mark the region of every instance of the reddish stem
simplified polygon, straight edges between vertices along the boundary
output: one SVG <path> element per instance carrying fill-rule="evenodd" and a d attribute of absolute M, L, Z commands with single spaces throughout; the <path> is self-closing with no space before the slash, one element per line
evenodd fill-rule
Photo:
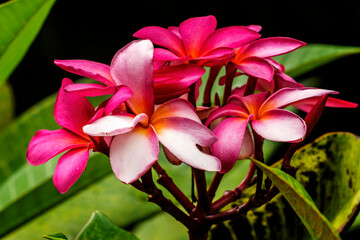
<path fill-rule="evenodd" d="M 159 163 L 155 163 L 153 166 L 154 170 L 158 173 L 159 178 L 157 181 L 160 185 L 164 186 L 176 199 L 184 208 L 188 213 L 190 213 L 194 210 L 195 206 L 176 185 L 173 181 L 167 174 L 165 170 L 161 167 Z"/>
<path fill-rule="evenodd" d="M 231 94 L 232 90 L 232 86 L 234 78 L 236 74 L 237 69 L 234 64 L 235 63 L 230 62 L 226 64 L 226 78 L 224 91 L 223 100 L 223 104 L 224 106 L 227 102 L 227 101 Z"/>
<path fill-rule="evenodd" d="M 214 84 L 217 76 L 222 67 L 222 65 L 217 65 L 210 68 L 210 72 L 208 78 L 204 92 L 203 101 L 203 106 L 211 107 L 211 91 Z"/>

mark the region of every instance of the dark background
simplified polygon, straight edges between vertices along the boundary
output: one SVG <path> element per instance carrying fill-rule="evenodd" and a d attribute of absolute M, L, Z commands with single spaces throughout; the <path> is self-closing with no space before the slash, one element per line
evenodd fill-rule
<path fill-rule="evenodd" d="M 10 82 L 14 89 L 16 100 L 16 115 L 20 114 L 38 101 L 58 90 L 62 77 L 71 77 L 74 81 L 77 77 L 60 69 L 53 64 L 54 59 L 86 59 L 109 64 L 115 52 L 133 39 L 132 34 L 143 27 L 153 25 L 165 27 L 171 26 L 177 26 L 184 20 L 191 17 L 209 15 L 215 15 L 218 21 L 218 28 L 227 26 L 257 24 L 263 26 L 262 37 L 279 36 L 292 37 L 310 43 L 322 43 L 355 46 L 360 46 L 359 36 L 360 30 L 360 1 L 327 1 L 323 3 L 316 1 L 289 1 L 285 2 L 271 1 L 213 1 L 209 0 L 193 1 L 163 1 L 159 0 L 145 1 L 109 1 L 59 0 L 55 4 L 39 35 L 35 40 L 26 56 L 10 78 Z M 360 55 L 343 58 L 312 72 L 308 76 L 314 75 L 322 79 L 324 84 L 320 87 L 341 91 L 340 97 L 349 101 L 359 102 L 359 69 Z M 359 109 L 326 109 L 320 123 L 313 135 L 315 137 L 330 131 L 350 131 L 360 136 L 360 128 L 358 127 L 359 115 Z"/>

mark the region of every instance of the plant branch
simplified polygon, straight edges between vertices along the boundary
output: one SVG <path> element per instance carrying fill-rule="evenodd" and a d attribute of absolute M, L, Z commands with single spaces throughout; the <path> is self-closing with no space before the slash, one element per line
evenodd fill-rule
<path fill-rule="evenodd" d="M 203 99 L 203 106 L 211 107 L 211 92 L 217 76 L 218 76 L 219 72 L 223 66 L 224 65 L 217 65 L 212 67 L 211 67 L 207 82 L 205 87 Z"/>
<path fill-rule="evenodd" d="M 157 181 L 157 182 L 168 190 L 175 198 L 184 208 L 188 213 L 190 213 L 194 210 L 195 206 L 176 185 L 173 181 L 168 175 L 165 170 L 161 167 L 159 163 L 158 162 L 153 165 L 154 169 L 157 173 L 159 177 Z"/>

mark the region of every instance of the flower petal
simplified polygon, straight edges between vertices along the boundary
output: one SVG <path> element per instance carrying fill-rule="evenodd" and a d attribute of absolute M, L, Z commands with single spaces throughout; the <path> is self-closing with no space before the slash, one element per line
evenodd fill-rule
<path fill-rule="evenodd" d="M 101 63 L 85 60 L 55 60 L 54 63 L 58 66 L 69 72 L 82 76 L 99 81 L 107 85 L 114 85 L 114 83 L 110 74 L 110 67 L 107 65 Z"/>
<path fill-rule="evenodd" d="M 178 91 L 166 94 L 156 94 L 155 97 L 155 104 L 162 104 L 168 101 L 178 98 L 187 93 L 190 91 L 190 88 L 185 88 Z"/>
<path fill-rule="evenodd" d="M 201 122 L 193 106 L 187 101 L 183 99 L 176 99 L 169 101 L 159 106 L 154 113 L 151 119 L 151 123 L 161 118 L 178 117 L 190 119 L 199 123 L 201 123 Z"/>
<path fill-rule="evenodd" d="M 95 114 L 94 108 L 91 104 L 86 97 L 78 95 L 73 93 L 69 93 L 65 91 L 64 87 L 69 84 L 73 84 L 72 80 L 64 78 L 62 83 L 62 87 L 60 89 L 55 103 L 54 112 L 54 116 L 56 121 L 59 125 L 87 139 L 87 136 L 83 133 L 82 128 Z"/>
<path fill-rule="evenodd" d="M 198 66 L 185 64 L 179 65 L 165 65 L 154 71 L 154 91 L 158 94 L 166 94 L 170 92 L 175 92 L 188 87 L 192 84 L 196 82 L 205 72 L 204 68 Z"/>
<path fill-rule="evenodd" d="M 249 114 L 247 110 L 243 107 L 238 105 L 232 104 L 228 104 L 223 107 L 212 112 L 211 113 L 207 120 L 205 124 L 207 126 L 213 121 L 218 118 L 228 116 L 235 116 L 240 117 L 244 119 L 247 119 L 249 116 Z"/>
<path fill-rule="evenodd" d="M 194 58 L 200 57 L 198 54 L 204 41 L 211 33 L 215 31 L 217 23 L 215 16 L 206 16 L 204 17 L 200 17 L 190 18 L 184 21 L 180 24 L 179 29 L 186 52 Z"/>
<path fill-rule="evenodd" d="M 77 181 L 85 169 L 89 156 L 89 149 L 85 147 L 86 148 L 79 148 L 71 150 L 64 154 L 59 160 L 55 169 L 53 179 L 54 184 L 60 193 L 64 193 L 68 191 L 71 186 Z"/>
<path fill-rule="evenodd" d="M 267 99 L 265 101 L 261 107 L 259 111 L 259 115 L 260 115 L 271 109 L 274 109 L 284 107 L 294 103 L 301 100 L 314 97 L 319 97 L 326 94 L 337 94 L 337 92 L 330 90 L 321 89 L 313 88 L 307 88 L 303 87 L 305 88 L 283 88 L 279 90 L 273 94 Z"/>
<path fill-rule="evenodd" d="M 340 108 L 355 108 L 359 105 L 358 104 L 340 99 L 334 98 L 329 97 L 326 102 L 325 106 L 327 107 Z M 311 110 L 311 109 L 317 102 L 320 98 L 321 97 L 312 97 L 314 98 L 309 98 L 304 100 L 298 101 L 292 105 L 303 111 L 308 112 Z"/>
<path fill-rule="evenodd" d="M 110 115 L 100 118 L 96 120 L 90 124 L 84 126 L 83 129 L 84 132 L 91 136 L 113 136 L 131 131 L 133 128 L 138 122 L 134 121 L 135 117 L 135 116 L 128 114 L 130 115 Z"/>
<path fill-rule="evenodd" d="M 153 123 L 152 124 L 156 132 L 160 142 L 175 156 L 183 162 L 195 168 L 210 171 L 219 171 L 221 167 L 220 161 L 216 157 L 206 154 L 198 149 L 197 145 L 207 147 L 212 145 L 216 140 L 215 135 L 207 128 L 202 124 L 186 118 L 172 117 L 168 118 L 162 118 Z"/>
<path fill-rule="evenodd" d="M 157 137 L 152 127 L 144 128 L 138 125 L 131 131 L 114 137 L 114 138 L 110 146 L 110 161 L 112 169 L 118 179 L 125 183 L 131 183 L 138 179 L 158 160 L 159 146 Z"/>
<path fill-rule="evenodd" d="M 212 147 L 212 151 L 213 155 L 220 159 L 221 163 L 221 173 L 225 173 L 231 170 L 239 156 L 246 129 L 247 129 L 248 119 L 233 117 L 235 118 L 228 118 L 222 121 L 213 131 L 216 136 L 218 140 L 214 143 Z"/>
<path fill-rule="evenodd" d="M 64 87 L 65 91 L 83 96 L 92 96 L 90 97 L 97 96 L 101 96 L 109 94 L 114 94 L 116 90 L 116 86 L 112 85 L 108 86 L 106 86 L 99 84 L 75 83 L 77 84 L 69 84 L 65 86 Z"/>
<path fill-rule="evenodd" d="M 132 93 L 130 89 L 126 86 L 120 86 L 119 88 L 118 86 L 117 92 L 111 97 L 106 105 L 105 110 L 105 115 L 107 115 L 111 112 L 118 107 L 130 97 L 132 96 Z"/>
<path fill-rule="evenodd" d="M 155 44 L 169 49 L 177 55 L 180 56 L 186 56 L 182 41 L 181 40 L 178 36 L 171 31 L 165 28 L 154 26 L 150 26 L 141 29 L 132 35 L 135 37 L 143 39 L 148 39 Z"/>
<path fill-rule="evenodd" d="M 235 62 L 235 65 L 238 69 L 251 76 L 264 79 L 270 81 L 272 80 L 274 74 L 274 70 L 273 68 L 267 61 L 257 57 L 249 57 L 244 59 L 243 59 L 239 62 Z"/>
<path fill-rule="evenodd" d="M 203 54 L 216 48 L 223 47 L 233 48 L 237 48 L 246 44 L 260 37 L 261 36 L 257 32 L 245 27 L 241 26 L 233 26 L 229 27 L 221 28 L 210 34 L 201 47 L 201 53 Z"/>
<path fill-rule="evenodd" d="M 287 53 L 293 51 L 298 48 L 306 45 L 307 44 L 303 42 L 292 38 L 282 37 L 271 37 L 267 38 L 263 38 L 255 41 L 249 45 L 249 46 L 244 53 L 245 56 L 255 56 L 261 58 L 271 57 Z"/>
<path fill-rule="evenodd" d="M 251 125 L 254 131 L 264 138 L 272 141 L 283 142 L 298 142 L 303 140 L 305 136 L 306 132 L 306 125 L 303 119 L 291 112 L 286 110 L 280 109 L 273 109 L 275 110 L 270 110 L 264 113 L 259 120 L 252 120 Z"/>
<path fill-rule="evenodd" d="M 89 145 L 89 140 L 80 137 L 65 129 L 59 129 L 54 131 L 46 130 L 40 130 L 36 132 L 29 144 L 27 151 L 26 157 L 29 164 L 34 165 L 38 165 L 42 164 L 46 162 L 53 157 L 69 149 L 83 147 Z"/>
<path fill-rule="evenodd" d="M 127 103 L 135 114 L 144 113 L 151 117 L 154 107 L 153 84 L 153 44 L 148 40 L 139 40 L 137 41 L 133 41 L 118 51 L 114 57 L 111 64 L 110 69 L 111 74 L 115 82 L 119 85 L 125 85 L 129 87 L 134 94 L 128 99 Z"/>

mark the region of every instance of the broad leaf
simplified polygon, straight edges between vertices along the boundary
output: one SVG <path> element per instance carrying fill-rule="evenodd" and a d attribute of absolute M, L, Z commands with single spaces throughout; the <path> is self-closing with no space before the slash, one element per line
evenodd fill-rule
<path fill-rule="evenodd" d="M 11 122 L 14 112 L 14 105 L 13 92 L 11 87 L 10 84 L 6 83 L 1 86 L 0 87 L 0 117 L 1 115 L 0 122 L 0 131 Z"/>
<path fill-rule="evenodd" d="M 274 59 L 285 66 L 286 73 L 293 77 L 297 77 L 312 70 L 338 59 L 349 55 L 356 54 L 360 54 L 360 47 L 342 46 L 322 44 L 309 44 L 306 46 L 298 49 L 293 52 L 289 53 L 279 56 L 275 57 Z"/>
<path fill-rule="evenodd" d="M 43 238 L 51 240 L 67 240 L 68 238 L 62 233 L 54 233 L 56 234 L 52 234 L 44 235 Z"/>
<path fill-rule="evenodd" d="M 10 1 L 0 5 L 0 85 L 6 80 L 21 60 L 38 33 L 49 12 L 56 0 L 18 0 L 16 1 Z"/>
<path fill-rule="evenodd" d="M 116 226 L 108 219 L 104 215 L 98 211 L 95 211 L 92 215 L 88 223 L 84 227 L 79 234 L 76 239 L 79 240 L 96 240 L 103 239 L 124 240 L 139 240 L 136 236 Z"/>
<path fill-rule="evenodd" d="M 297 214 L 309 232 L 313 239 L 340 239 L 337 233 L 333 228 L 330 223 L 318 209 L 313 201 L 310 196 L 301 184 L 294 178 L 280 170 L 266 165 L 254 159 L 251 159 L 264 173 L 273 183 L 279 190 L 286 199 Z"/>
<path fill-rule="evenodd" d="M 360 169 L 360 139 L 354 135 L 349 133 L 330 133 L 319 138 L 296 152 L 292 159 L 291 165 L 299 169 L 295 177 L 305 188 L 315 203 L 317 207 L 328 220 L 335 229 L 343 234 L 350 226 L 355 217 L 360 205 L 360 180 L 356 177 Z M 277 195 L 273 200 L 257 209 L 250 211 L 246 217 L 240 217 L 232 220 L 222 225 L 218 225 L 213 230 L 214 240 L 218 236 L 223 236 L 227 234 L 234 236 L 240 236 L 244 239 L 255 239 L 260 237 L 263 239 L 305 239 L 309 237 L 306 230 L 301 222 L 285 199 L 281 195 Z M 248 200 L 248 198 L 254 194 L 255 186 L 244 192 L 238 204 L 242 204 Z M 280 168 L 281 162 L 277 162 L 273 167 Z"/>

